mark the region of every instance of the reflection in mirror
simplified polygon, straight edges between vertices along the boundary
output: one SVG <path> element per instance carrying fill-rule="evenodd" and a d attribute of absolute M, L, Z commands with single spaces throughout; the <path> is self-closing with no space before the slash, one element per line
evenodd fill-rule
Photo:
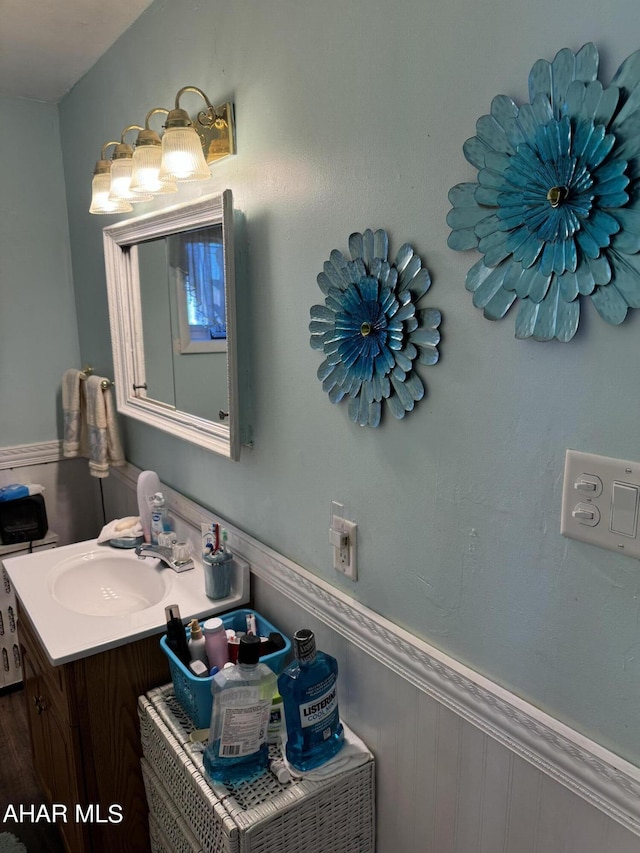
<path fill-rule="evenodd" d="M 138 243 L 137 249 L 146 387 L 140 394 L 156 401 L 210 420 L 216 419 L 220 411 L 228 411 L 226 305 L 224 289 L 224 255 L 222 227 L 218 225 Z"/>
<path fill-rule="evenodd" d="M 105 253 L 118 408 L 122 412 L 236 459 L 238 455 L 237 373 L 235 347 L 235 302 L 231 192 L 128 221 L 104 229 Z"/>
<path fill-rule="evenodd" d="M 226 323 L 224 285 L 224 258 L 221 227 L 215 226 L 185 234 L 172 235 L 168 239 L 169 251 L 168 266 L 176 291 L 181 353 L 206 352 L 226 352 Z"/>

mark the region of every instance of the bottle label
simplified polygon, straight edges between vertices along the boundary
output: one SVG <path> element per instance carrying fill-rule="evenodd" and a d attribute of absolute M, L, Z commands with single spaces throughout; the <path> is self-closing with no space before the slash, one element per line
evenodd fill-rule
<path fill-rule="evenodd" d="M 220 757 L 243 757 L 259 751 L 266 739 L 271 705 L 271 700 L 259 700 L 259 690 L 249 690 L 241 688 L 237 690 L 229 690 L 229 694 L 235 694 L 236 702 L 242 693 L 243 705 L 234 704 L 233 696 L 225 697 L 224 708 L 222 714 L 222 726 L 219 750 Z M 248 704 L 249 694 L 254 694 L 256 700 Z"/>
<path fill-rule="evenodd" d="M 314 699 L 299 706 L 300 719 L 300 723 L 303 728 L 316 727 L 320 729 L 324 728 L 328 723 L 330 718 L 337 713 L 338 706 L 337 689 L 335 679 L 327 691 L 322 694 L 313 698 Z"/>
<path fill-rule="evenodd" d="M 282 701 L 274 701 L 271 706 L 268 727 L 267 739 L 270 744 L 279 744 L 284 726 L 284 710 Z"/>

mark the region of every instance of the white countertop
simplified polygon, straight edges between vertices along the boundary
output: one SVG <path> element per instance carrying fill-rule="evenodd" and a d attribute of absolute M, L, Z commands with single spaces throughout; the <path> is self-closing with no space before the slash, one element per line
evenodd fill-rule
<path fill-rule="evenodd" d="M 166 629 L 165 606 L 178 604 L 183 623 L 193 618 L 199 619 L 247 605 L 249 601 L 249 565 L 239 558 L 235 558 L 237 566 L 229 597 L 215 601 L 206 597 L 203 566 L 195 559 L 195 568 L 189 571 L 177 573 L 148 557 L 144 563 L 156 563 L 156 571 L 161 573 L 166 586 L 164 597 L 158 603 L 139 611 L 120 615 L 88 615 L 69 609 L 58 602 L 52 594 L 53 581 L 60 570 L 60 562 L 96 551 L 115 552 L 107 545 L 98 545 L 95 539 L 62 547 L 4 559 L 3 563 L 12 583 L 21 607 L 26 612 L 36 631 L 51 663 L 57 665 L 99 653 L 154 634 L 162 635 Z M 135 571 L 140 562 L 133 552 L 125 552 L 131 556 L 131 572 Z M 124 556 L 123 552 L 118 550 L 118 556 Z"/>

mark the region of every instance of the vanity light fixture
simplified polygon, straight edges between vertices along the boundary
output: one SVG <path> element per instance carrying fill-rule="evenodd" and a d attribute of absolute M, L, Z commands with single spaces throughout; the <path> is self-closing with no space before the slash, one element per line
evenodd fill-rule
<path fill-rule="evenodd" d="M 231 109 L 229 103 L 217 108 L 213 106 L 204 92 L 197 87 L 187 86 L 179 90 L 176 96 L 174 109 L 169 111 L 162 140 L 162 160 L 159 176 L 161 180 L 171 177 L 178 181 L 204 180 L 210 177 L 208 163 L 229 153 L 233 153 L 233 130 L 231 122 Z M 193 92 L 203 97 L 208 109 L 197 114 L 197 122 L 200 128 L 209 131 L 209 149 L 205 159 L 202 140 L 186 110 L 180 108 L 179 103 L 180 97 L 186 92 Z"/>
<path fill-rule="evenodd" d="M 155 195 L 177 191 L 176 182 L 206 180 L 212 176 L 208 164 L 235 152 L 233 105 L 229 102 L 214 107 L 205 93 L 197 87 L 187 86 L 179 90 L 176 96 L 174 109 L 154 108 L 146 116 L 144 128 L 139 125 L 129 125 L 123 130 L 120 142 L 104 143 L 101 157 L 94 170 L 92 201 L 89 212 L 98 214 L 130 212 L 134 203 L 151 200 Z M 186 110 L 180 107 L 180 98 L 187 92 L 197 93 L 205 102 L 206 107 L 192 120 Z M 162 137 L 149 127 L 149 121 L 155 113 L 165 113 L 167 117 Z M 134 147 L 125 142 L 125 134 L 136 128 L 139 133 Z M 112 161 L 107 160 L 105 150 L 110 146 L 115 146 Z"/>
<path fill-rule="evenodd" d="M 152 194 L 145 191 L 133 192 L 130 187 L 132 176 L 133 147 L 124 141 L 127 133 L 132 130 L 144 130 L 140 125 L 129 125 L 122 131 L 120 143 L 116 145 L 113 155 L 111 167 L 111 177 L 109 197 L 109 201 L 117 201 L 123 199 L 132 204 L 153 199 Z"/>
<path fill-rule="evenodd" d="M 168 110 L 161 108 L 154 108 L 146 115 L 145 126 L 138 135 L 132 159 L 132 173 L 130 189 L 133 193 L 165 194 L 178 191 L 175 179 L 168 177 L 164 180 L 160 180 L 159 175 L 162 157 L 162 146 L 161 139 L 158 133 L 149 127 L 149 121 L 154 114 L 161 113 L 168 115 Z"/>
<path fill-rule="evenodd" d="M 118 142 L 113 141 L 103 144 L 101 151 L 101 157 L 96 163 L 93 174 L 92 185 L 92 197 L 89 212 L 93 214 L 102 214 L 130 212 L 133 208 L 129 202 L 123 199 L 113 200 L 109 198 L 111 182 L 111 165 L 112 161 L 107 159 L 106 149 L 112 146 L 118 146 Z"/>

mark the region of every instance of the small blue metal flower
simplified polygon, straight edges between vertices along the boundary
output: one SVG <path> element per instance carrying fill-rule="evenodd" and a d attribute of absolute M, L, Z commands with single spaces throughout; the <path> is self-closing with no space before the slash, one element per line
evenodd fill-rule
<path fill-rule="evenodd" d="M 316 280 L 326 298 L 324 305 L 313 305 L 310 311 L 311 348 L 325 351 L 326 358 L 316 372 L 332 402 L 337 403 L 349 396 L 349 418 L 363 426 L 377 427 L 380 423 L 382 402 L 386 402 L 392 414 L 399 420 L 424 396 L 425 387 L 414 369 L 414 362 L 430 365 L 437 363 L 441 313 L 436 309 L 416 310 L 416 304 L 430 287 L 431 279 L 427 270 L 408 244 L 402 245 L 393 264 L 388 262 L 388 237 L 384 230 L 372 231 L 368 229 L 363 233 L 353 233 L 349 239 L 350 260 L 334 249 Z"/>
<path fill-rule="evenodd" d="M 465 158 L 478 169 L 478 182 L 457 184 L 448 194 L 453 207 L 446 220 L 452 229 L 448 242 L 454 250 L 478 249 L 484 255 L 467 273 L 466 288 L 473 293 L 473 302 L 491 321 L 503 318 L 516 299 L 520 300 L 516 322 L 516 338 L 570 341 L 578 328 L 581 296 L 589 296 L 601 317 L 612 325 L 623 322 L 629 307 L 640 308 L 640 196 L 634 184 L 640 175 L 640 50 L 626 59 L 606 89 L 597 79 L 599 59 L 596 46 L 588 43 L 575 55 L 565 47 L 551 63 L 539 59 L 529 74 L 529 102 L 519 108 L 504 94 L 493 99 L 490 115 L 478 119 L 475 136 L 464 143 Z"/>

